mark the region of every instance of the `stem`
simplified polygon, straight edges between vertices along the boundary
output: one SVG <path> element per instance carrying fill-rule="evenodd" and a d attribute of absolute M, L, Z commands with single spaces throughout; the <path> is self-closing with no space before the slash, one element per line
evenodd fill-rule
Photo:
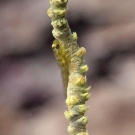
<path fill-rule="evenodd" d="M 57 39 L 60 44 L 60 47 L 63 49 L 60 51 L 64 52 L 60 55 L 64 57 L 63 59 L 68 63 L 69 75 L 68 81 L 67 96 L 66 103 L 68 107 L 68 111 L 64 112 L 66 119 L 69 120 L 70 126 L 68 126 L 68 132 L 72 135 L 88 135 L 88 133 L 86 130 L 86 125 L 88 121 L 88 119 L 84 114 L 88 108 L 85 104 L 85 102 L 89 99 L 90 95 L 89 93 L 90 87 L 87 87 L 86 82 L 87 84 L 87 80 L 85 75 L 88 70 L 88 67 L 84 62 L 83 56 L 86 54 L 86 49 L 83 47 L 79 47 L 77 43 L 77 37 L 76 32 L 72 34 L 66 18 L 67 7 L 67 0 L 50 0 L 50 7 L 47 12 L 49 17 L 51 17 L 52 23 L 51 23 L 53 27 L 54 28 L 52 32 L 54 37 Z"/>

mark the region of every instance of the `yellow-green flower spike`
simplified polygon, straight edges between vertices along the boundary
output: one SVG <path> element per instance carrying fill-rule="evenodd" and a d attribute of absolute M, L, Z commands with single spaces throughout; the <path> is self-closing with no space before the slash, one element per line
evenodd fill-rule
<path fill-rule="evenodd" d="M 86 49 L 83 47 L 79 47 L 77 43 L 78 38 L 76 32 L 71 32 L 67 19 L 66 20 L 67 4 L 68 0 L 50 0 L 50 7 L 47 12 L 48 16 L 52 19 L 51 25 L 52 25 L 54 29 L 53 29 L 52 33 L 55 39 L 52 45 L 52 48 L 57 61 L 60 69 L 64 87 L 64 92 L 67 97 L 66 102 L 68 109 L 68 110 L 64 112 L 66 118 L 69 122 L 70 126 L 68 126 L 68 132 L 72 135 L 89 135 L 86 129 L 86 125 L 88 121 L 88 119 L 84 114 L 87 110 L 89 107 L 85 105 L 85 103 L 89 98 L 90 96 L 89 91 L 91 87 L 87 87 L 87 79 L 85 74 L 88 70 L 88 66 L 86 65 L 84 60 L 83 58 L 86 53 Z"/>

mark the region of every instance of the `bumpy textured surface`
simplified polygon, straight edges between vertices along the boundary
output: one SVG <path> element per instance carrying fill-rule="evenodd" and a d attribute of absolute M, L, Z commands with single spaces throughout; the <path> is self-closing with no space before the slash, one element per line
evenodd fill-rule
<path fill-rule="evenodd" d="M 51 0 L 50 3 L 51 7 L 49 8 L 47 12 L 49 17 L 51 17 L 52 21 L 53 31 L 53 35 L 56 39 L 54 41 L 52 46 L 54 54 L 61 70 L 62 77 L 63 83 L 65 87 L 65 92 L 67 86 L 67 96 L 66 103 L 68 107 L 68 111 L 65 111 L 65 116 L 68 121 L 69 119 L 70 126 L 68 126 L 68 132 L 73 135 L 88 135 L 87 131 L 86 130 L 86 125 L 88 121 L 88 119 L 84 114 L 88 107 L 84 104 L 89 98 L 90 96 L 89 91 L 90 87 L 87 87 L 86 82 L 87 84 L 87 80 L 85 74 L 88 70 L 88 66 L 84 63 L 83 57 L 86 53 L 86 51 L 84 47 L 79 47 L 77 43 L 77 34 L 75 33 L 72 34 L 65 15 L 67 10 L 66 6 L 67 2 L 67 0 Z"/>

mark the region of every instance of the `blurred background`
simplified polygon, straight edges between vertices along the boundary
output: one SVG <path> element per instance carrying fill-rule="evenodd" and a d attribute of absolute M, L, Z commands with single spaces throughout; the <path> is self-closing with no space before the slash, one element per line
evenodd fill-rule
<path fill-rule="evenodd" d="M 65 118 L 63 113 L 66 109 L 65 100 L 62 90 L 63 90 L 59 69 L 52 51 L 51 46 L 53 39 L 51 32 L 52 28 L 50 19 L 47 15 L 46 12 L 49 7 L 49 0 L 0 0 L 0 135 L 68 135 L 67 130 L 68 123 Z M 92 135 L 135 135 L 135 0 L 95 0 L 75 1 L 69 0 L 68 7 L 68 15 L 69 23 L 73 32 L 76 31 L 79 37 L 78 42 L 80 46 L 84 46 L 87 50 L 87 53 L 85 57 L 86 62 L 89 66 L 89 72 L 87 73 L 88 81 L 88 85 L 92 85 L 91 92 L 91 97 L 87 104 L 90 107 L 86 115 L 89 115 L 89 122 L 87 126 L 88 131 Z"/>

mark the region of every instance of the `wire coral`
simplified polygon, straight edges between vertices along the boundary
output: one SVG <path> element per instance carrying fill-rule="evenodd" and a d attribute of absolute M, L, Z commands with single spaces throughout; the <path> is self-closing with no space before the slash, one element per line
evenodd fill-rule
<path fill-rule="evenodd" d="M 54 29 L 53 29 L 52 33 L 55 38 L 55 39 L 52 45 L 53 51 L 57 61 L 61 70 L 62 78 L 65 90 L 65 95 L 67 96 L 66 103 L 68 107 L 68 111 L 64 112 L 66 119 L 69 120 L 70 125 L 68 127 L 68 132 L 72 135 L 88 135 L 88 133 L 86 130 L 86 125 L 88 121 L 88 119 L 84 114 L 88 108 L 85 104 L 85 102 L 89 99 L 90 95 L 89 93 L 90 87 L 87 87 L 86 82 L 87 84 L 87 80 L 85 75 L 88 70 L 88 66 L 86 65 L 84 60 L 83 57 L 86 53 L 86 49 L 83 47 L 79 47 L 77 43 L 77 34 L 74 32 L 72 33 L 67 20 L 66 17 L 67 8 L 67 4 L 68 0 L 50 0 L 50 7 L 47 12 L 48 16 L 51 17 L 52 22 L 51 23 Z"/>

